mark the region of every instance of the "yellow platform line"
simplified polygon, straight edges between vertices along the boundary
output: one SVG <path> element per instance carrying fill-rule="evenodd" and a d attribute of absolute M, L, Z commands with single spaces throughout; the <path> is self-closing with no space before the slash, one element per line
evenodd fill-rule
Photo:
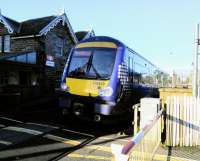
<path fill-rule="evenodd" d="M 166 161 L 169 157 L 170 159 L 170 161 L 195 161 L 197 160 L 193 160 L 179 157 L 169 156 L 165 155 L 155 154 L 154 157 L 155 160 L 164 161 Z M 106 146 L 94 145 L 86 145 L 85 148 L 89 149 L 102 151 L 111 153 L 111 148 Z M 80 142 L 79 141 L 69 140 L 68 141 L 64 141 L 65 144 L 70 144 L 76 146 L 76 145 L 80 145 Z M 71 154 L 73 154 L 72 152 Z"/>
<path fill-rule="evenodd" d="M 167 161 L 169 157 L 170 161 L 196 161 L 198 160 L 194 160 L 185 158 L 170 156 L 157 154 L 155 154 L 153 159 L 161 161 Z"/>
<path fill-rule="evenodd" d="M 184 158 L 172 156 L 165 155 L 159 154 L 155 154 L 153 158 L 153 160 L 164 161 L 170 160 L 171 161 L 198 161 L 196 160 L 195 160 Z M 135 155 L 141 157 L 142 158 L 147 156 L 151 156 L 151 154 L 149 152 L 145 153 L 144 153 L 137 151 L 132 151 L 132 155 L 134 155 L 135 152 Z M 130 157 L 131 159 L 131 156 Z"/>
<path fill-rule="evenodd" d="M 97 156 L 91 155 L 83 155 L 76 153 L 72 153 L 67 156 L 73 158 L 79 158 L 90 159 L 99 160 L 110 161 L 113 159 L 110 157 Z"/>
<path fill-rule="evenodd" d="M 85 148 L 94 150 L 98 150 L 111 153 L 111 147 L 102 146 L 98 145 L 86 145 Z M 76 146 L 81 144 L 81 142 L 72 140 L 67 140 L 69 141 L 65 141 L 62 143 L 69 144 Z"/>
<path fill-rule="evenodd" d="M 111 147 L 102 146 L 98 145 L 87 145 L 86 148 L 96 150 L 107 152 L 111 153 Z"/>
<path fill-rule="evenodd" d="M 43 137 L 53 140 L 61 142 L 65 144 L 69 144 L 75 146 L 77 146 L 81 144 L 81 143 L 80 141 L 72 140 L 57 136 L 49 134 L 48 134 L 44 136 Z M 98 145 L 85 145 L 85 148 L 89 149 L 98 150 L 111 153 L 111 147 L 102 146 Z"/>
<path fill-rule="evenodd" d="M 119 139 L 115 138 L 104 137 L 100 137 L 97 139 L 104 140 L 111 140 L 115 139 L 116 140 L 117 139 L 118 141 L 127 142 L 131 139 L 126 139 L 128 140 L 124 139 Z"/>
<path fill-rule="evenodd" d="M 169 161 L 167 160 L 174 161 L 197 161 L 199 160 L 195 160 L 184 158 L 171 156 L 163 155 L 156 154 L 156 156 L 155 154 L 152 160 L 161 161 Z M 151 160 L 150 156 L 148 157 L 144 155 L 148 155 L 147 154 L 149 155 L 151 154 L 146 153 L 146 154 L 143 155 L 139 156 L 132 156 L 134 157 L 129 156 L 129 160 L 133 160 L 131 161 L 138 160 L 136 161 L 142 160 L 147 160 L 145 161 L 150 160 Z M 116 156 L 114 157 L 118 157 L 118 160 L 120 156 Z"/>
<path fill-rule="evenodd" d="M 161 161 L 166 161 L 169 157 L 170 159 L 170 161 L 196 161 L 198 160 L 194 160 L 178 157 L 170 156 L 158 154 L 155 154 L 153 159 Z M 51 135 L 48 135 L 47 139 L 48 138 L 54 140 L 59 141 L 65 144 L 68 144 L 76 146 L 81 144 L 81 142 L 79 141 L 66 139 L 64 138 Z M 95 150 L 97 150 L 111 153 L 111 147 L 98 145 L 87 145 L 83 147 L 85 148 Z M 84 157 L 85 158 L 87 157 L 89 159 L 88 157 L 91 157 L 91 159 L 101 160 L 105 159 L 105 157 L 93 156 L 86 156 L 75 153 L 72 153 L 67 156 L 71 157 L 82 158 Z M 111 160 L 111 158 L 107 158 L 107 160 Z M 49 137 L 50 136 L 52 137 Z M 93 157 L 95 158 L 92 158 Z"/>
<path fill-rule="evenodd" d="M 171 161 L 196 161 L 198 160 L 193 160 L 179 157 L 169 156 L 165 155 L 155 154 L 153 159 L 161 161 L 167 161 L 168 157 L 170 160 Z M 93 156 L 87 156 L 89 157 L 75 153 L 72 153 L 67 156 L 71 157 L 84 158 L 90 159 L 88 158 L 92 159 L 99 160 L 111 160 L 111 158 L 109 158 L 105 159 L 105 157 Z M 102 151 L 111 153 L 111 148 L 109 147 L 97 145 L 86 145 L 85 148 L 89 149 Z M 66 144 L 76 145 L 79 145 L 80 143 L 79 141 L 70 140 L 68 141 L 63 142 Z M 93 157 L 95 158 L 92 158 Z"/>

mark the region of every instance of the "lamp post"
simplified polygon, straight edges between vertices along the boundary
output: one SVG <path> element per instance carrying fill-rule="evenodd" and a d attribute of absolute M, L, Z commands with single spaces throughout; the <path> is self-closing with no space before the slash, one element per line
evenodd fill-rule
<path fill-rule="evenodd" d="M 195 40 L 195 47 L 194 62 L 194 69 L 193 74 L 194 72 L 193 83 L 193 96 L 196 97 L 197 97 L 198 93 L 198 48 L 200 44 L 199 37 L 199 24 L 196 25 Z"/>

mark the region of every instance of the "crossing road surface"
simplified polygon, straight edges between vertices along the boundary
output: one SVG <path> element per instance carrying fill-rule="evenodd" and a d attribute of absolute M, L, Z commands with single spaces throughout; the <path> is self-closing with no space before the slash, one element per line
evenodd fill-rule
<path fill-rule="evenodd" d="M 115 143 L 122 144 L 126 143 L 129 139 L 129 137 L 125 135 L 120 135 L 116 133 L 105 135 L 97 136 L 90 133 L 92 132 L 86 133 L 78 130 L 74 130 L 62 126 L 49 124 L 45 123 L 31 122 L 24 122 L 4 117 L 0 117 L 0 160 L 5 161 L 12 161 L 16 160 L 25 161 L 48 161 L 52 160 L 67 161 L 79 161 L 79 160 L 83 161 L 106 160 L 111 160 L 112 156 L 110 147 L 111 143 Z"/>
<path fill-rule="evenodd" d="M 111 161 L 113 156 L 110 149 L 112 143 L 121 144 L 126 144 L 130 140 L 130 136 L 118 134 L 125 129 L 119 126 L 99 126 L 85 122 L 74 120 L 69 118 L 65 119 L 61 117 L 54 111 L 36 111 L 38 112 L 28 114 L 20 115 L 16 117 L 12 117 L 0 116 L 0 161 L 63 161 Z M 160 147 L 155 155 L 154 160 L 159 161 L 169 160 L 174 161 L 195 161 L 199 161 L 199 149 L 173 149 L 169 152 L 166 148 Z"/>

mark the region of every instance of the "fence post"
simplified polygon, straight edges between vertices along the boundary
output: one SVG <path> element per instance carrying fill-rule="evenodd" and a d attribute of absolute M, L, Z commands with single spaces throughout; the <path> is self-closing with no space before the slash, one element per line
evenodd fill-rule
<path fill-rule="evenodd" d="M 134 135 L 137 133 L 139 128 L 138 123 L 138 114 L 139 108 L 139 104 L 135 104 L 137 105 L 134 105 Z"/>

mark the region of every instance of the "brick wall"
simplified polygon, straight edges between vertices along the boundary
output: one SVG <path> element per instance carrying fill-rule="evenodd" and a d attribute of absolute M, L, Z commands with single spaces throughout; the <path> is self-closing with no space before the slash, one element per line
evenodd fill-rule
<path fill-rule="evenodd" d="M 56 80 L 56 82 L 55 86 L 58 87 L 59 85 L 59 81 L 61 80 L 61 76 L 70 50 L 74 44 L 72 40 L 71 39 L 69 32 L 66 28 L 66 26 L 63 26 L 62 23 L 59 23 L 55 28 L 48 32 L 45 38 L 45 53 L 49 55 L 54 55 L 55 67 L 54 69 L 50 68 L 46 69 L 46 74 L 47 78 L 55 82 Z M 59 55 L 58 53 L 60 50 L 59 48 L 61 44 L 59 43 L 63 43 L 63 50 L 62 48 L 63 55 Z"/>
<path fill-rule="evenodd" d="M 42 48 L 42 44 L 40 42 L 38 38 L 30 38 L 16 39 L 12 39 L 11 37 L 11 52 L 24 52 L 39 51 L 43 50 Z"/>
<path fill-rule="evenodd" d="M 62 56 L 68 56 L 69 51 L 74 44 L 72 40 L 71 39 L 69 32 L 66 28 L 66 26 L 63 26 L 62 23 L 59 23 L 56 27 L 49 32 L 47 34 L 45 40 L 45 51 L 47 54 L 54 55 L 59 51 L 59 46 L 62 39 L 63 46 L 63 50 L 62 50 L 64 55 Z"/>
<path fill-rule="evenodd" d="M 17 53 L 22 52 L 28 52 L 37 51 L 39 54 L 40 52 L 38 61 L 41 63 L 37 64 L 41 67 L 39 72 L 38 73 L 40 76 L 40 88 L 46 92 L 44 93 L 49 93 L 53 92 L 54 88 L 59 86 L 59 81 L 61 77 L 66 61 L 69 51 L 74 44 L 71 38 L 68 30 L 67 27 L 62 25 L 62 23 L 59 23 L 56 27 L 47 33 L 47 35 L 41 37 L 25 38 L 17 38 L 11 35 L 11 52 Z M 41 65 L 44 64 L 43 59 L 46 55 L 53 55 L 55 59 L 54 58 L 55 64 L 55 68 L 53 67 L 49 67 Z M 63 55 L 56 54 L 57 51 L 59 51 L 60 42 L 62 42 L 63 48 Z M 1 25 L 0 27 L 2 27 L 2 32 L 0 32 L 0 36 L 2 34 L 6 34 L 7 29 L 2 26 Z"/>

